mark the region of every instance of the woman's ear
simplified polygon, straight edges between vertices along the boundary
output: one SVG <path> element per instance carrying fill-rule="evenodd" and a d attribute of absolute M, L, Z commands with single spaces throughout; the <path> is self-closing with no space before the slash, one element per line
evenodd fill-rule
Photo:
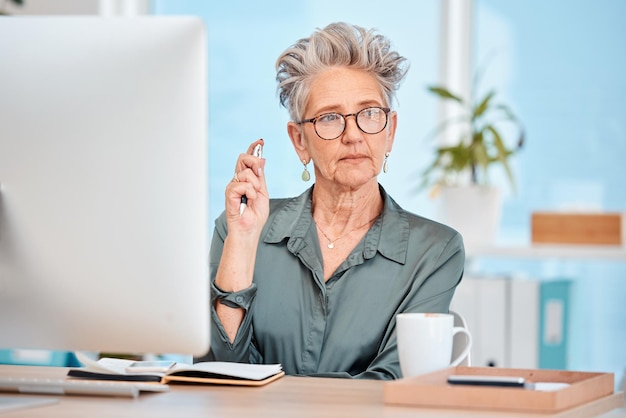
<path fill-rule="evenodd" d="M 388 127 L 386 152 L 391 152 L 392 150 L 397 124 L 397 112 L 393 111 L 389 115 Z"/>
<path fill-rule="evenodd" d="M 305 143 L 306 141 L 304 137 L 302 125 L 291 121 L 292 122 L 288 122 L 287 128 L 288 134 L 291 140 L 295 150 L 298 155 L 300 160 L 304 160 L 308 162 L 310 159 L 309 155 L 308 150 Z"/>

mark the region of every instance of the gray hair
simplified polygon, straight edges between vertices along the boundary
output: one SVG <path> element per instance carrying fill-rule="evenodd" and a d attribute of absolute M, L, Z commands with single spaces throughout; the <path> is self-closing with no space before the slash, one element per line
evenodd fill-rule
<path fill-rule="evenodd" d="M 397 90 L 409 67 L 407 60 L 391 49 L 391 44 L 388 38 L 376 33 L 373 29 L 367 30 L 358 26 L 339 22 L 330 24 L 323 29 L 318 29 L 308 38 L 301 39 L 282 53 L 276 63 L 276 79 L 278 83 L 277 90 L 281 105 L 288 109 L 291 119 L 295 121 L 302 120 L 312 78 L 324 70 L 333 67 L 343 66 L 372 73 L 378 81 L 387 106 L 391 105 Z"/>

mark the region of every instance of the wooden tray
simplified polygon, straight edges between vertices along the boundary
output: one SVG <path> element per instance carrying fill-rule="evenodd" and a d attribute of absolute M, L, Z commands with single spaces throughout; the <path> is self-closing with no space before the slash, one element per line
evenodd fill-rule
<path fill-rule="evenodd" d="M 576 372 L 572 371 L 529 369 L 516 369 L 458 366 L 415 377 L 386 382 L 384 386 L 384 403 L 409 406 L 496 410 L 519 412 L 548 413 L 555 413 L 601 399 L 613 400 L 610 410 L 623 405 L 623 393 L 618 397 L 612 396 L 614 392 L 614 375 L 610 373 Z M 458 385 L 447 384 L 447 376 L 452 374 L 461 375 L 517 376 L 525 378 L 527 382 L 542 382 L 569 383 L 567 387 L 554 391 L 543 391 L 521 388 L 516 388 Z"/>
<path fill-rule="evenodd" d="M 531 216 L 531 242 L 537 244 L 553 244 L 626 245 L 626 213 L 571 213 L 549 212 L 534 212 Z"/>

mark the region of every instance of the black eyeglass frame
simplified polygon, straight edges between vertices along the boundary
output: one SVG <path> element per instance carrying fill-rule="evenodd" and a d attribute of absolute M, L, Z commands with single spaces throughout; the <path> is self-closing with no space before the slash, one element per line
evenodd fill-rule
<path fill-rule="evenodd" d="M 368 106 L 355 113 L 346 114 L 342 114 L 337 112 L 329 112 L 321 114 L 312 118 L 303 120 L 296 123 L 300 124 L 309 123 L 313 123 L 315 132 L 320 139 L 329 141 L 334 140 L 340 137 L 345 131 L 347 124 L 346 118 L 350 116 L 354 116 L 355 120 L 357 126 L 363 133 L 371 135 L 377 134 L 383 131 L 386 127 L 388 123 L 388 116 L 391 110 L 391 109 L 387 107 L 375 106 Z M 317 130 L 316 123 L 318 119 L 328 115 L 337 115 L 341 116 L 344 120 L 344 124 L 343 129 L 336 137 L 330 138 L 325 138 L 320 135 Z M 385 123 L 379 131 L 375 132 L 367 132 L 360 127 L 358 120 L 358 115 L 363 112 L 370 109 L 375 109 L 379 109 L 383 111 L 385 115 Z"/>

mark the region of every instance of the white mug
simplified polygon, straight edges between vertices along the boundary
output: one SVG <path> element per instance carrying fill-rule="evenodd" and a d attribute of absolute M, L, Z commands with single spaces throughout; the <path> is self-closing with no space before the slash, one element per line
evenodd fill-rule
<path fill-rule="evenodd" d="M 471 333 L 464 327 L 454 327 L 454 318 L 452 314 L 434 313 L 401 313 L 396 316 L 397 343 L 400 365 L 403 377 L 410 377 L 453 366 L 459 365 L 469 354 L 472 342 Z M 453 337 L 458 333 L 465 333 L 467 342 L 464 350 L 457 358 L 451 361 L 453 345 Z"/>

